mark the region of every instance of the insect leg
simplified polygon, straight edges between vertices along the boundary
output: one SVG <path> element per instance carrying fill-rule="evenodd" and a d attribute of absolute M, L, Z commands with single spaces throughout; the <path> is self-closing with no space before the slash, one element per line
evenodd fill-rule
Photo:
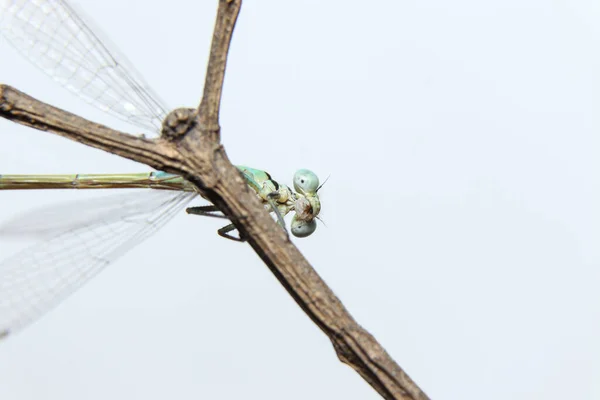
<path fill-rule="evenodd" d="M 239 237 L 236 237 L 230 234 L 229 232 L 233 231 L 235 228 L 234 224 L 230 224 L 223 227 L 218 230 L 218 234 L 223 237 L 231 240 L 241 242 L 245 242 L 246 240 L 241 234 L 241 232 Z"/>
<path fill-rule="evenodd" d="M 278 192 L 274 192 L 267 194 L 267 200 L 272 210 L 275 214 L 277 218 L 279 225 L 287 232 L 284 219 L 279 210 L 277 206 L 276 200 L 280 197 Z"/>
<path fill-rule="evenodd" d="M 206 216 L 210 217 L 227 219 L 227 217 L 221 213 L 217 207 L 213 205 L 203 206 L 188 207 L 186 210 L 187 214 Z"/>

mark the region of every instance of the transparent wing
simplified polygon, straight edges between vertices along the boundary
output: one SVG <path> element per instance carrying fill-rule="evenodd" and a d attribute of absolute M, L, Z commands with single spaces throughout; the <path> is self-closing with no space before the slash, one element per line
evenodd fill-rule
<path fill-rule="evenodd" d="M 100 221 L 104 223 L 125 218 L 131 219 L 141 216 L 151 214 L 155 211 L 158 204 L 179 192 L 143 189 L 145 190 L 128 190 L 128 193 L 121 193 L 116 195 L 86 199 L 84 208 L 81 201 L 65 202 L 28 211 L 26 214 L 18 215 L 0 225 L 0 237 L 13 237 L 17 236 L 47 238 L 62 233 L 67 230 L 72 230 L 88 226 L 91 221 Z M 76 214 L 72 210 L 77 210 Z"/>
<path fill-rule="evenodd" d="M 118 117 L 150 131 L 155 134 L 159 132 L 165 115 L 165 108 L 134 68 L 116 51 L 108 49 L 97 36 L 67 2 L 62 0 L 0 0 L 0 31 L 12 45 L 49 76 L 93 105 Z"/>
<path fill-rule="evenodd" d="M 136 194 L 148 203 L 142 212 L 133 207 L 113 208 L 111 213 L 104 209 L 96 215 L 88 209 L 88 215 L 94 215 L 94 219 L 86 222 L 79 221 L 72 227 L 68 222 L 58 223 L 57 213 L 51 220 L 53 236 L 49 239 L 26 249 L 0 263 L 0 339 L 23 328 L 59 304 L 62 300 L 81 286 L 113 261 L 151 235 L 167 222 L 197 194 L 193 192 L 165 191 L 156 191 Z M 115 205 L 124 204 L 119 201 L 109 200 L 108 203 Z M 69 214 L 62 216 L 68 221 L 73 211 L 71 207 Z M 7 226 L 15 226 L 17 222 L 12 222 Z M 79 203 L 77 210 L 83 207 Z M 38 221 L 43 227 L 44 221 Z M 125 204 L 131 204 L 128 199 Z"/>

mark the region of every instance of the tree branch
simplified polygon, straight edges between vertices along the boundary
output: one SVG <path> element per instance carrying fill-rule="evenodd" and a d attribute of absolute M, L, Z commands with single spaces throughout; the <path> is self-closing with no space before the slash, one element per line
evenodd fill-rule
<path fill-rule="evenodd" d="M 227 1 L 220 1 L 218 9 L 208 65 L 205 80 L 205 84 L 203 96 L 198 110 L 201 122 L 206 124 L 210 123 L 218 126 L 219 118 L 220 103 L 226 66 L 230 43 L 235 25 L 241 6 L 241 0 L 236 1 L 231 0 Z"/>
<path fill-rule="evenodd" d="M 230 162 L 220 142 L 219 109 L 226 63 L 230 41 L 242 0 L 220 0 L 203 96 L 197 113 L 189 110 L 175 110 L 167 118 L 164 126 L 172 128 L 179 123 L 185 123 L 187 131 L 164 134 L 161 139 L 152 140 L 119 132 L 43 103 L 6 85 L 0 85 L 0 116 L 37 129 L 54 133 L 96 148 L 146 164 L 154 168 L 181 175 L 196 185 L 203 195 L 225 213 L 297 303 L 331 340 L 340 360 L 353 368 L 386 399 L 402 399 L 423 400 L 428 398 L 373 337 L 354 320 L 339 300 L 284 233 L 263 208 L 254 192 L 250 190 L 237 170 Z"/>

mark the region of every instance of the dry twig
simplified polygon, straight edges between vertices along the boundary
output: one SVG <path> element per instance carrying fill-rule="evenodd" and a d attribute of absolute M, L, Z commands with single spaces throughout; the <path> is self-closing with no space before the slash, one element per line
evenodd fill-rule
<path fill-rule="evenodd" d="M 325 283 L 258 202 L 254 192 L 250 191 L 235 167 L 230 162 L 220 142 L 219 109 L 228 50 L 236 19 L 241 6 L 241 0 L 220 0 L 203 95 L 197 113 L 184 109 L 176 110 L 168 116 L 166 125 L 184 124 L 190 130 L 163 135 L 160 139 L 152 140 L 122 133 L 92 122 L 41 102 L 9 86 L 0 85 L 0 115 L 13 121 L 62 136 L 148 165 L 154 168 L 183 176 L 197 186 L 209 200 L 227 215 L 298 304 L 331 340 L 340 360 L 352 367 L 386 399 L 428 399 L 426 395 L 397 364 L 374 338 L 356 322 Z"/>

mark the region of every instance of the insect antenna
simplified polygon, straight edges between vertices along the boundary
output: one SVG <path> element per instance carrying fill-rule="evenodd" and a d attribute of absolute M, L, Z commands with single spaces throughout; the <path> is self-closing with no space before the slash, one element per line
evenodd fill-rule
<path fill-rule="evenodd" d="M 317 193 L 325 184 L 329 179 L 331 175 L 331 173 L 320 186 L 316 189 L 315 193 Z"/>
<path fill-rule="evenodd" d="M 316 216 L 316 220 L 317 219 L 326 227 L 327 227 L 326 223 L 324 221 L 320 216 Z"/>

